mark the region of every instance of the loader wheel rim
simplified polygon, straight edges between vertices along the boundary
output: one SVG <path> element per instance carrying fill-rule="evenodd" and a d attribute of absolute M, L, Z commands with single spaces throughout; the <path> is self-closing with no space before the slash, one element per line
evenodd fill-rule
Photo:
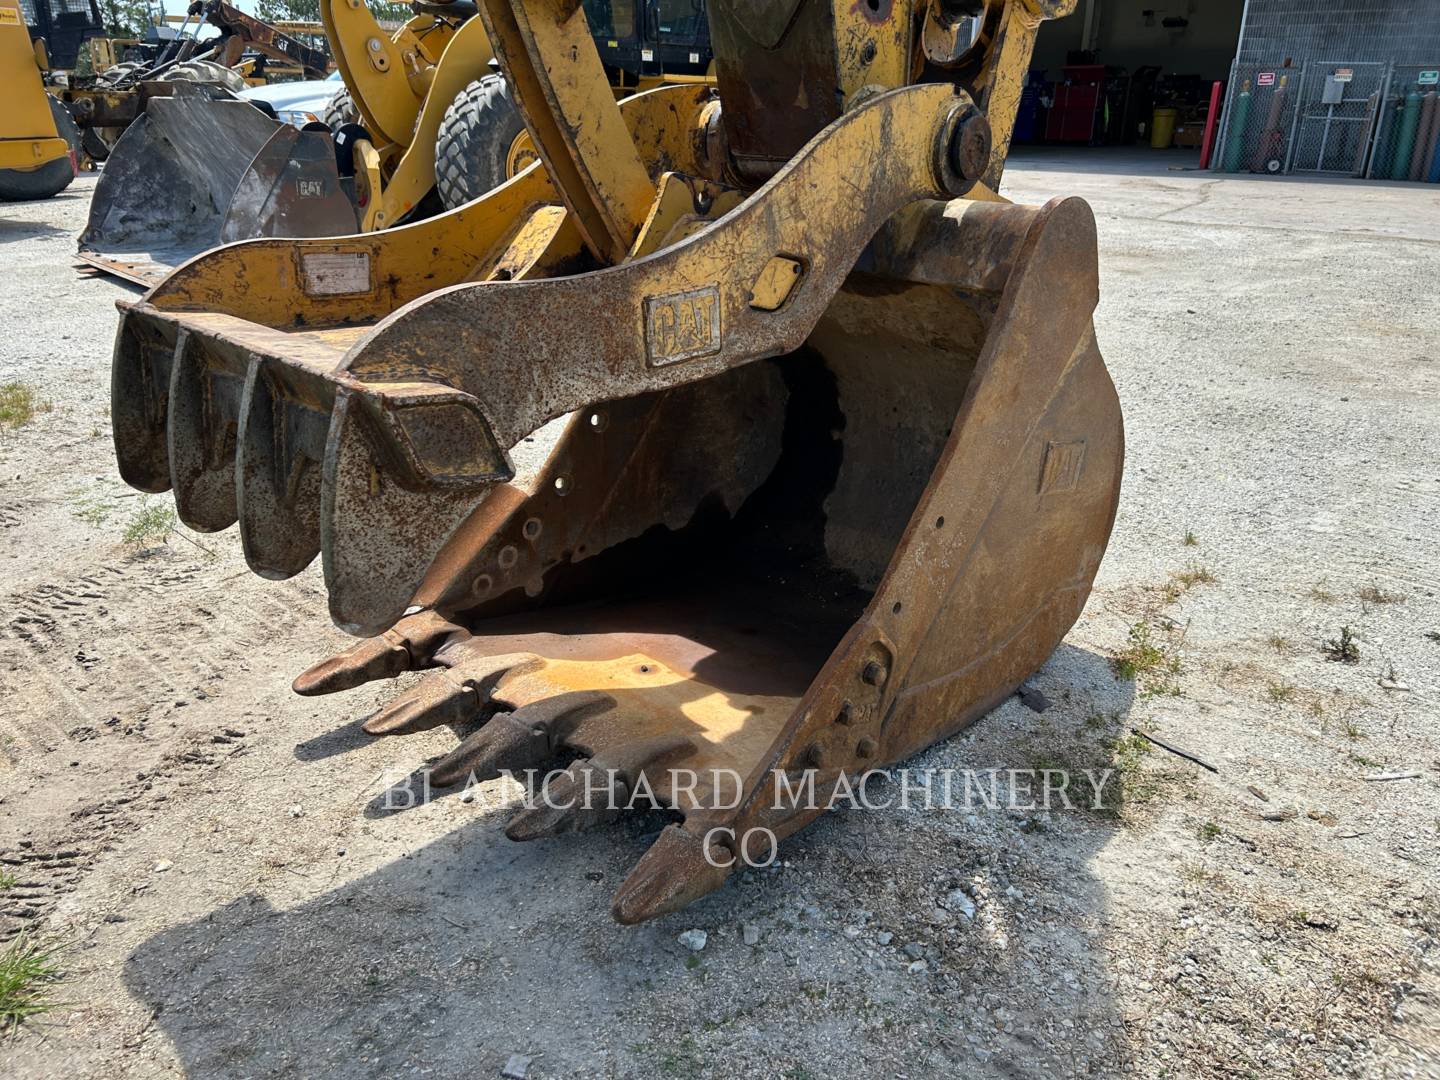
<path fill-rule="evenodd" d="M 511 144 L 506 156 L 506 179 L 513 178 L 538 159 L 538 155 L 528 140 L 528 132 L 522 128 Z"/>

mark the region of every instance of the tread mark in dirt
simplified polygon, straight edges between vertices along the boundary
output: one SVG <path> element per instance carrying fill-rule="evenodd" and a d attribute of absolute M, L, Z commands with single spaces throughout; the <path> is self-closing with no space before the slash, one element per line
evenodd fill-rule
<path fill-rule="evenodd" d="M 197 564 L 169 565 L 152 558 L 90 568 L 70 581 L 45 583 L 12 595 L 5 607 L 15 613 L 0 629 L 0 670 L 23 666 L 33 672 L 26 692 L 11 696 L 11 711 L 0 726 L 21 744 L 49 748 L 64 740 L 68 731 L 87 726 L 101 732 L 124 730 L 108 723 L 117 716 L 128 723 L 183 702 L 210 697 L 229 674 L 250 670 L 255 648 L 288 635 L 314 614 L 313 590 L 290 587 L 247 595 L 236 589 L 220 609 L 227 624 L 219 634 L 193 615 L 214 620 L 215 614 L 195 602 L 201 593 L 209 603 L 222 583 L 212 568 Z M 15 654 L 15 647 L 45 657 L 40 665 Z M 138 593 L 147 598 L 139 605 L 127 601 Z M 113 614 L 107 605 L 113 600 L 121 614 Z"/>
<path fill-rule="evenodd" d="M 102 854 L 113 849 L 118 838 L 140 828 L 165 802 L 173 791 L 200 779 L 193 774 L 203 772 L 208 782 L 218 761 L 244 750 L 245 731 L 224 725 L 213 732 L 192 734 L 181 747 L 166 755 L 149 773 L 134 776 L 115 794 L 71 814 L 62 836 L 47 847 L 27 846 L 0 852 L 0 870 L 17 878 L 15 886 L 0 896 L 0 941 L 7 940 L 45 917 L 60 897 L 73 891 Z"/>

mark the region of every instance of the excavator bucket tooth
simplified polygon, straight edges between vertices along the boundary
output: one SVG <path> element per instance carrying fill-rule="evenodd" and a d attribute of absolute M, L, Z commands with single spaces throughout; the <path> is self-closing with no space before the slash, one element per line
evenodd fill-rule
<path fill-rule="evenodd" d="M 540 802 L 516 812 L 507 826 L 506 833 L 511 840 L 524 841 L 589 829 L 617 818 L 641 792 L 641 781 L 648 771 L 663 775 L 668 764 L 689 757 L 696 747 L 688 736 L 676 734 L 655 737 L 618 747 L 605 755 L 576 761 L 563 772 L 550 775 L 543 784 Z"/>
<path fill-rule="evenodd" d="M 177 265 L 220 242 L 221 225 L 234 192 L 253 158 L 282 125 L 245 101 L 202 84 L 172 83 L 171 96 L 150 97 L 142 114 L 126 130 L 108 156 L 92 200 L 87 225 L 80 239 L 79 257 L 87 263 L 141 284 L 152 285 Z"/>
<path fill-rule="evenodd" d="M 633 925 L 682 908 L 720 887 L 728 876 L 737 858 L 723 837 L 712 838 L 708 832 L 693 832 L 678 823 L 667 826 L 621 884 L 612 901 L 612 914 L 619 923 Z M 769 858 L 767 853 L 756 853 L 760 860 Z"/>
<path fill-rule="evenodd" d="M 568 730 L 583 717 L 607 711 L 614 702 L 601 691 L 575 691 L 563 693 L 510 711 L 497 712 L 481 728 L 467 736 L 456 749 L 437 762 L 432 772 L 432 781 L 442 787 L 461 782 L 483 782 L 497 778 L 504 770 L 513 772 L 537 768 L 549 761 L 565 741 Z"/>
<path fill-rule="evenodd" d="M 344 652 L 312 666 L 294 680 L 292 688 L 301 696 L 318 696 L 355 688 L 369 682 L 393 677 L 412 669 L 412 658 L 404 643 L 394 640 L 397 631 L 392 630 L 381 636 L 364 640 Z"/>
<path fill-rule="evenodd" d="M 448 671 L 441 671 L 424 679 L 413 688 L 397 696 L 362 723 L 365 732 L 372 735 L 400 735 L 429 730 L 445 724 L 457 724 L 479 717 L 486 703 L 473 687 L 454 679 Z"/>
<path fill-rule="evenodd" d="M 294 680 L 292 690 L 303 696 L 317 696 L 349 690 L 375 680 L 393 677 L 404 672 L 431 667 L 440 663 L 436 655 L 455 640 L 469 637 L 463 628 L 429 611 L 421 611 L 406 618 L 394 628 L 377 637 L 364 639 L 349 649 L 314 665 Z"/>
<path fill-rule="evenodd" d="M 536 658 L 524 654 L 482 657 L 436 672 L 396 698 L 364 722 L 363 729 L 371 735 L 403 735 L 427 730 L 446 724 L 456 724 L 486 715 L 491 708 L 490 692 L 508 672 L 531 665 Z"/>

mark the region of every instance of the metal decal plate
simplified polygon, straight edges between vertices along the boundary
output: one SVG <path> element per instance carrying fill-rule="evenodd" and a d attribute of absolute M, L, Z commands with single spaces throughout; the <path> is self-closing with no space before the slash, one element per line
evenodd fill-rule
<path fill-rule="evenodd" d="M 647 360 L 652 368 L 718 353 L 721 347 L 721 323 L 719 285 L 709 285 L 694 290 L 646 298 L 644 302 Z"/>
<path fill-rule="evenodd" d="M 307 295 L 314 296 L 344 295 L 370 292 L 372 288 L 370 254 L 365 252 L 304 253 L 302 260 L 303 287 Z"/>
<path fill-rule="evenodd" d="M 1071 491 L 1077 487 L 1083 465 L 1086 445 L 1084 440 L 1066 443 L 1048 443 L 1042 469 L 1039 491 L 1040 495 Z"/>

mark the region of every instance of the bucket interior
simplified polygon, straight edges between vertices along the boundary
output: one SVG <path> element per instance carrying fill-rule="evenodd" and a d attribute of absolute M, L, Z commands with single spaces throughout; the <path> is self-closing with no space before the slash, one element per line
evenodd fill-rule
<path fill-rule="evenodd" d="M 630 537 L 596 551 L 580 543 L 545 571 L 542 587 L 507 592 L 469 612 L 464 620 L 491 652 L 527 651 L 603 661 L 641 651 L 725 693 L 800 695 L 874 595 L 941 453 L 971 376 L 991 312 L 985 302 L 937 285 L 904 285 L 856 274 L 801 349 L 668 393 L 684 403 L 660 416 L 642 448 L 626 460 L 626 471 L 642 473 L 657 521 L 624 523 Z M 623 517 L 628 500 L 608 476 L 602 516 Z M 733 513 L 721 488 L 739 473 L 752 477 Z"/>

